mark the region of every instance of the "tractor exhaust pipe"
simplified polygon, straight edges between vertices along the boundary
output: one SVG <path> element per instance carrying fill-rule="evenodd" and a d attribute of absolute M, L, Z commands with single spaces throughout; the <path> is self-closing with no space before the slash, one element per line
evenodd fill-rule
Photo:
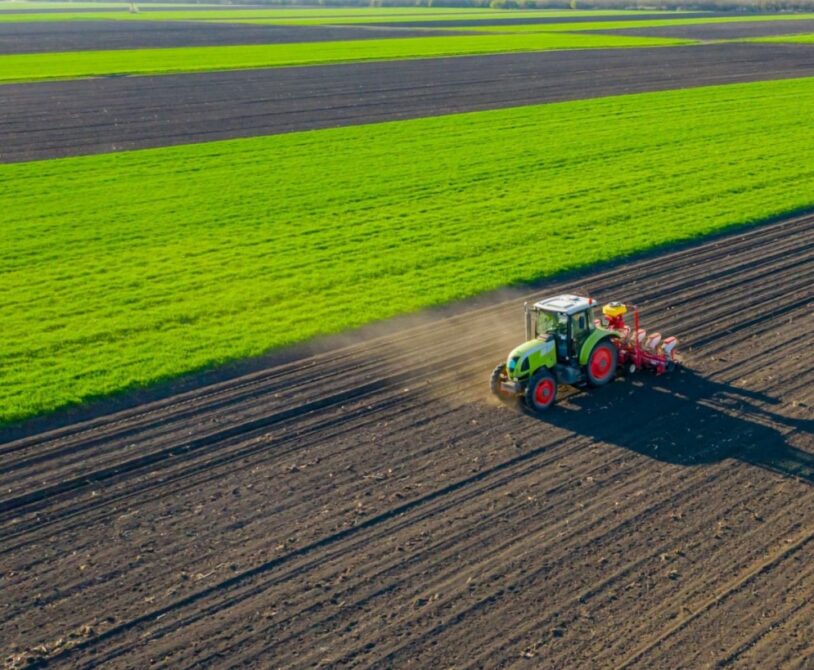
<path fill-rule="evenodd" d="M 532 324 L 532 315 L 529 306 L 529 302 L 524 302 L 524 308 L 525 330 L 525 337 L 526 341 L 533 339 Z"/>

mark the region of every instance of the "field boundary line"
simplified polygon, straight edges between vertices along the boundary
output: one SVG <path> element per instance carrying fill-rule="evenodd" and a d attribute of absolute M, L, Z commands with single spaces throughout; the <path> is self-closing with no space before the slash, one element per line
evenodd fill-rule
<path fill-rule="evenodd" d="M 814 217 L 814 208 L 805 208 L 758 222 L 736 225 L 708 235 L 680 241 L 595 265 L 546 277 L 534 282 L 506 287 L 435 308 L 424 309 L 332 336 L 321 337 L 257 357 L 231 362 L 212 370 L 193 372 L 132 392 L 89 401 L 89 408 L 71 416 L 77 407 L 67 407 L 47 415 L 36 416 L 15 424 L 0 425 L 0 453 L 7 453 L 51 440 L 74 439 L 101 429 L 139 430 L 154 412 L 200 402 L 201 397 L 230 392 L 245 385 L 264 382 L 278 374 L 319 359 L 330 351 L 334 355 L 349 356 L 363 348 L 380 345 L 392 338 L 395 323 L 406 337 L 426 327 L 425 317 L 437 323 L 453 319 L 470 318 L 537 297 L 547 288 L 553 290 L 572 288 L 589 277 L 592 285 L 610 289 L 617 282 L 624 283 L 625 269 L 634 264 L 640 271 L 657 270 L 665 264 L 685 262 L 714 253 L 724 244 L 733 254 L 742 246 L 765 238 L 780 239 L 789 228 L 796 234 L 801 226 L 810 231 Z"/>

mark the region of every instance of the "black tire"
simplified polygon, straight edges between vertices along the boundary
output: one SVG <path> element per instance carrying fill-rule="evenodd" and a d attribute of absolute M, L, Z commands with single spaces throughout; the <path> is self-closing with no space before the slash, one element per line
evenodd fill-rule
<path fill-rule="evenodd" d="M 618 360 L 618 353 L 616 347 L 611 341 L 606 339 L 601 341 L 595 345 L 588 358 L 586 366 L 586 374 L 589 384 L 594 387 L 602 386 L 613 380 L 616 376 Z"/>
<path fill-rule="evenodd" d="M 541 368 L 531 377 L 525 393 L 526 406 L 530 409 L 536 412 L 543 412 L 549 408 L 556 402 L 557 392 L 557 381 L 553 374 L 546 368 Z"/>
<path fill-rule="evenodd" d="M 499 386 L 501 378 L 504 374 L 506 367 L 505 363 L 501 363 L 495 367 L 491 374 L 490 381 L 490 389 L 492 394 L 499 397 L 503 397 L 500 392 L 500 388 Z"/>

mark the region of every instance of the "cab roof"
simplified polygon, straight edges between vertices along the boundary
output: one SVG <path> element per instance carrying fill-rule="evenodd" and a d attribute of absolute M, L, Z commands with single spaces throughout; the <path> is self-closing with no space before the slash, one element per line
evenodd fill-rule
<path fill-rule="evenodd" d="M 585 297 L 567 294 L 544 299 L 534 304 L 535 309 L 558 312 L 564 313 L 570 315 L 580 312 L 588 308 L 594 304 L 593 300 Z"/>

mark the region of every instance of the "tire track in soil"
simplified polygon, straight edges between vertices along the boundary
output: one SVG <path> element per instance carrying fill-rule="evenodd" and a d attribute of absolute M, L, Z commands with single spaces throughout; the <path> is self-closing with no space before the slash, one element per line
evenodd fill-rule
<path fill-rule="evenodd" d="M 527 541 L 530 547 L 524 550 L 522 545 L 523 541 L 519 542 L 515 539 L 506 544 L 505 551 L 501 552 L 501 547 L 493 548 L 489 559 L 481 564 L 481 570 L 487 569 L 490 563 L 496 566 L 499 566 L 504 563 L 510 563 L 514 557 L 516 561 L 518 556 L 528 555 L 532 555 L 535 550 L 546 549 L 550 549 L 545 545 L 540 546 L 536 539 Z M 580 514 L 591 520 L 591 525 L 599 525 L 608 520 L 602 518 L 601 512 L 598 514 L 596 509 L 587 509 Z M 458 573 L 458 568 L 453 566 L 446 576 L 454 578 Z M 617 523 L 617 529 L 628 526 L 632 519 L 624 519 L 621 524 Z M 562 543 L 566 539 L 571 539 L 558 532 L 558 543 Z M 532 534 L 536 529 L 527 527 L 527 533 Z M 442 584 L 437 584 L 442 593 L 446 592 Z M 439 546 L 437 545 L 432 548 L 435 553 L 439 550 Z M 390 661 L 394 659 L 385 656 L 384 661 Z M 445 624 L 439 624 L 438 630 L 441 630 Z M 284 648 L 285 640 L 278 643 Z M 493 600 L 493 596 L 489 595 L 486 599 Z M 461 616 L 460 614 L 452 615 L 456 618 Z M 475 607 L 479 606 L 482 603 L 477 603 Z M 524 579 L 530 580 L 529 576 Z M 635 486 L 630 482 L 631 487 Z M 546 567 L 550 570 L 550 565 Z M 426 584 L 422 586 L 426 589 Z"/>
<path fill-rule="evenodd" d="M 669 638 L 684 630 L 694 621 L 746 586 L 768 572 L 775 566 L 800 550 L 814 539 L 814 528 L 808 528 L 803 532 L 791 543 L 766 559 L 753 566 L 749 566 L 748 571 L 738 577 L 697 607 L 691 615 L 664 631 L 657 637 L 648 641 L 645 645 L 636 650 L 620 664 L 620 670 L 631 667 Z M 737 653 L 737 649 L 735 653 L 719 660 L 718 665 L 722 667 L 730 664 Z M 814 573 L 810 569 L 805 576 L 809 577 Z"/>
<path fill-rule="evenodd" d="M 811 320 L 812 215 L 599 272 L 590 282 L 599 298 L 638 297 L 645 327 L 679 335 L 690 367 L 672 379 L 636 378 L 589 394 L 576 392 L 541 420 L 487 401 L 481 378 L 514 342 L 522 296 L 241 378 L 166 400 L 5 445 L 1 492 L 12 482 L 17 492 L 3 515 L 0 575 L 10 599 L 0 607 L 0 638 L 20 650 L 42 644 L 38 657 L 57 667 L 125 667 L 154 661 L 175 667 L 262 663 L 272 657 L 291 668 L 325 661 L 363 668 L 389 664 L 567 667 L 663 661 L 714 657 L 724 663 L 761 650 L 761 640 L 782 643 L 766 627 L 807 620 L 809 604 L 778 605 L 774 619 L 744 618 L 743 607 L 725 608 L 757 580 L 768 593 L 782 593 L 793 535 L 802 551 L 814 520 L 814 447 L 811 443 L 812 369 L 799 367 L 808 349 L 799 334 Z M 302 394 L 281 390 L 315 365 L 340 384 L 336 399 L 297 413 Z M 467 359 L 450 357 L 462 340 L 485 370 L 461 369 Z M 735 623 L 721 637 L 697 635 L 723 616 Z M 585 280 L 579 276 L 543 287 L 535 295 L 574 288 Z M 47 489 L 52 472 L 77 483 L 64 489 Z M 371 359 L 387 371 L 378 384 L 370 386 Z M 812 574 L 801 572 L 793 588 L 811 591 Z M 139 455 L 178 452 L 138 467 Z M 84 487 L 77 482 L 99 473 L 111 475 Z M 698 638 L 696 647 L 672 642 Z"/>
<path fill-rule="evenodd" d="M 492 667 L 490 666 L 497 661 L 494 659 L 489 659 L 485 660 L 483 658 L 472 660 L 470 667 Z M 578 601 L 581 603 L 585 602 L 589 596 L 593 597 L 597 593 L 584 593 L 579 596 Z M 518 625 L 510 626 L 506 626 L 516 633 L 518 629 L 522 629 L 524 622 L 518 622 Z M 628 564 L 620 574 L 625 574 L 631 570 L 632 566 Z M 614 575 L 611 581 L 617 580 L 619 575 Z M 607 588 L 608 584 L 606 583 L 601 585 L 602 589 Z M 562 594 L 562 591 L 557 591 L 558 594 Z M 642 558 L 641 561 L 647 560 L 646 558 Z M 690 495 L 692 495 L 692 491 L 690 491 Z"/>

